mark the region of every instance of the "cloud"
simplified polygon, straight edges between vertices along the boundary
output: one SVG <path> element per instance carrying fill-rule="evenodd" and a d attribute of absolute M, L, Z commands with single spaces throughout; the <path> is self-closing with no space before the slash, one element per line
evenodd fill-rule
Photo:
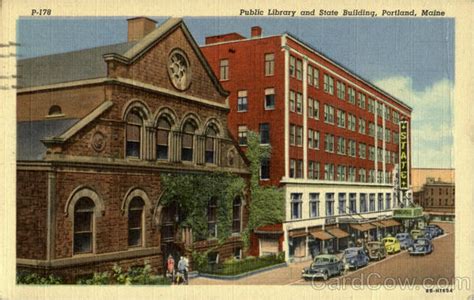
<path fill-rule="evenodd" d="M 408 104 L 413 108 L 412 117 L 412 159 L 413 167 L 427 167 L 438 168 L 442 167 L 446 168 L 453 167 L 454 162 L 453 157 L 453 83 L 447 79 L 440 80 L 422 90 L 415 90 L 413 87 L 413 82 L 410 77 L 400 76 L 394 76 L 374 81 L 375 84 L 394 96 Z"/>

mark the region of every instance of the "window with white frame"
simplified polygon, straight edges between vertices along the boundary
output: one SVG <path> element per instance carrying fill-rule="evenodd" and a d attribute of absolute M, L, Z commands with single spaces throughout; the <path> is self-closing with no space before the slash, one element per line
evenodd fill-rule
<path fill-rule="evenodd" d="M 303 127 L 299 126 L 296 126 L 296 145 L 299 146 L 303 146 Z"/>
<path fill-rule="evenodd" d="M 325 180 L 330 180 L 330 181 L 334 180 L 334 164 L 325 164 L 325 172 L 324 176 Z"/>
<path fill-rule="evenodd" d="M 346 214 L 346 193 L 338 193 L 338 210 L 339 214 Z"/>
<path fill-rule="evenodd" d="M 229 78 L 229 63 L 228 59 L 221 59 L 220 62 L 220 80 L 228 80 Z"/>
<path fill-rule="evenodd" d="M 359 194 L 360 208 L 360 212 L 362 213 L 367 212 L 367 194 L 363 193 L 361 193 Z"/>
<path fill-rule="evenodd" d="M 262 158 L 260 169 L 260 178 L 261 180 L 265 180 L 270 179 L 270 161 L 268 158 L 264 158 L 263 160 Z"/>
<path fill-rule="evenodd" d="M 359 182 L 366 182 L 366 170 L 364 169 L 359 169 Z"/>
<path fill-rule="evenodd" d="M 336 82 L 337 90 L 337 97 L 342 100 L 345 100 L 345 87 L 346 87 L 344 83 L 339 81 Z"/>
<path fill-rule="evenodd" d="M 314 75 L 313 81 L 313 85 L 315 88 L 319 88 L 319 73 L 320 75 L 319 69 L 315 68 L 314 67 L 313 77 Z"/>
<path fill-rule="evenodd" d="M 375 148 L 373 146 L 369 146 L 369 160 L 374 161 L 375 159 Z"/>
<path fill-rule="evenodd" d="M 267 53 L 269 54 L 265 54 L 265 76 L 270 76 L 274 75 L 274 53 Z"/>
<path fill-rule="evenodd" d="M 270 144 L 270 127 L 269 123 L 260 123 L 259 125 L 260 143 L 263 144 Z"/>
<path fill-rule="evenodd" d="M 346 118 L 346 114 L 345 112 L 341 110 L 337 110 L 337 123 L 338 127 L 340 127 L 345 128 Z"/>
<path fill-rule="evenodd" d="M 311 86 L 313 85 L 314 76 L 313 75 L 313 66 L 312 66 L 308 64 L 307 69 L 307 84 Z"/>
<path fill-rule="evenodd" d="M 369 211 L 371 212 L 375 211 L 376 207 L 375 209 L 375 195 L 374 193 L 370 193 L 369 196 Z"/>
<path fill-rule="evenodd" d="M 330 106 L 325 104 L 324 107 L 324 117 L 325 123 L 334 124 L 334 107 Z"/>
<path fill-rule="evenodd" d="M 299 59 L 297 59 L 296 62 L 296 77 L 298 80 L 302 80 L 302 61 Z"/>
<path fill-rule="evenodd" d="M 383 152 L 382 148 L 377 148 L 377 160 L 380 162 L 382 162 L 383 158 Z"/>
<path fill-rule="evenodd" d="M 314 100 L 313 115 L 314 118 L 318 120 L 319 120 L 319 102 L 318 100 Z"/>
<path fill-rule="evenodd" d="M 383 203 L 384 205 L 383 199 L 384 201 L 383 197 L 383 193 L 378 193 L 378 210 L 380 211 L 384 210 Z"/>
<path fill-rule="evenodd" d="M 239 145 L 247 145 L 247 136 L 248 130 L 246 125 L 242 125 L 238 126 L 238 135 Z"/>
<path fill-rule="evenodd" d="M 334 193 L 326 193 L 326 216 L 333 216 L 334 214 Z"/>
<path fill-rule="evenodd" d="M 271 110 L 275 109 L 275 92 L 274 88 L 269 88 L 265 89 L 265 109 L 267 110 Z"/>
<path fill-rule="evenodd" d="M 384 107 L 385 109 L 385 118 L 386 120 L 390 120 L 390 114 L 391 116 L 390 109 L 389 107 L 385 105 Z"/>
<path fill-rule="evenodd" d="M 337 170 L 337 181 L 346 181 L 346 166 L 342 165 L 338 165 Z"/>
<path fill-rule="evenodd" d="M 291 77 L 295 77 L 296 59 L 294 56 L 290 56 L 289 63 L 289 74 Z"/>
<path fill-rule="evenodd" d="M 377 138 L 380 140 L 384 139 L 383 138 L 383 127 L 379 125 L 377 127 Z"/>
<path fill-rule="evenodd" d="M 314 145 L 313 147 L 313 131 L 312 129 L 308 129 L 308 147 L 309 149 L 313 149 Z"/>
<path fill-rule="evenodd" d="M 353 87 L 349 87 L 348 90 L 348 102 L 352 104 L 355 104 L 355 89 Z"/>
<path fill-rule="evenodd" d="M 393 119 L 393 123 L 397 125 L 398 125 L 400 119 L 399 117 L 399 113 L 397 111 L 393 110 L 392 109 Z"/>
<path fill-rule="evenodd" d="M 375 103 L 374 99 L 370 98 L 368 98 L 368 111 L 372 113 L 375 113 Z"/>
<path fill-rule="evenodd" d="M 366 121 L 363 119 L 359 118 L 359 128 L 358 132 L 361 134 L 366 134 Z"/>
<path fill-rule="evenodd" d="M 314 100 L 312 98 L 308 98 L 308 118 L 313 118 L 314 116 L 313 108 L 313 104 Z"/>
<path fill-rule="evenodd" d="M 370 183 L 374 183 L 375 181 L 375 172 L 372 168 L 370 171 L 369 169 L 368 178 L 368 182 Z"/>
<path fill-rule="evenodd" d="M 385 204 L 385 209 L 387 209 L 387 210 L 391 208 L 391 193 L 386 193 Z"/>
<path fill-rule="evenodd" d="M 369 136 L 370 136 L 374 137 L 375 133 L 375 124 L 371 122 L 369 122 L 369 134 L 368 132 Z"/>
<path fill-rule="evenodd" d="M 356 141 L 354 140 L 349 140 L 348 155 L 352 157 L 356 157 Z"/>
<path fill-rule="evenodd" d="M 376 102 L 377 115 L 381 117 L 383 116 L 383 104 L 377 101 Z"/>
<path fill-rule="evenodd" d="M 345 138 L 341 137 L 338 137 L 337 144 L 337 153 L 343 155 L 347 154 L 346 153 L 346 142 Z"/>
<path fill-rule="evenodd" d="M 349 212 L 352 213 L 357 213 L 356 202 L 356 193 L 349 193 Z"/>
<path fill-rule="evenodd" d="M 290 110 L 292 112 L 296 111 L 295 110 L 296 94 L 295 92 L 290 90 L 289 94 Z"/>
<path fill-rule="evenodd" d="M 243 91 L 238 91 L 238 95 L 237 104 L 238 104 L 237 111 L 239 112 L 243 112 L 247 111 L 248 107 L 248 102 L 247 91 L 245 90 L 241 90 Z"/>
<path fill-rule="evenodd" d="M 352 114 L 349 113 L 348 116 L 348 129 L 352 131 L 356 131 L 356 116 Z"/>
<path fill-rule="evenodd" d="M 303 160 L 296 160 L 296 176 L 294 177 L 299 178 L 303 178 Z"/>
<path fill-rule="evenodd" d="M 366 101 L 366 96 L 360 92 L 358 94 L 358 105 L 361 109 L 365 109 L 366 103 L 365 105 Z"/>
<path fill-rule="evenodd" d="M 314 169 L 314 161 L 310 161 L 312 160 L 308 161 L 308 173 L 307 175 L 308 179 L 313 179 Z"/>
<path fill-rule="evenodd" d="M 349 166 L 351 167 L 348 167 L 349 172 L 348 173 L 348 181 L 351 182 L 355 182 L 356 180 L 356 167 L 355 167 Z"/>
<path fill-rule="evenodd" d="M 290 145 L 295 145 L 296 139 L 296 126 L 292 124 L 290 124 L 289 132 L 290 136 L 289 138 L 290 142 Z"/>
<path fill-rule="evenodd" d="M 334 135 L 333 135 L 326 133 L 325 136 L 325 151 L 328 152 L 334 152 Z"/>
<path fill-rule="evenodd" d="M 332 95 L 334 94 L 334 79 L 330 76 L 328 74 L 324 74 L 324 92 L 325 92 Z"/>
<path fill-rule="evenodd" d="M 302 217 L 302 194 L 300 193 L 291 193 L 291 219 L 301 219 Z"/>
<path fill-rule="evenodd" d="M 387 142 L 391 142 L 391 130 L 387 128 L 385 130 L 385 141 Z"/>
<path fill-rule="evenodd" d="M 393 132 L 393 143 L 398 145 L 399 143 L 399 133 L 397 132 Z"/>
<path fill-rule="evenodd" d="M 314 131 L 313 134 L 313 148 L 315 149 L 319 149 L 320 141 L 320 135 L 319 131 Z"/>
<path fill-rule="evenodd" d="M 290 175 L 289 173 L 290 178 L 295 178 L 295 174 L 296 162 L 294 159 L 290 159 Z"/>
<path fill-rule="evenodd" d="M 366 158 L 366 144 L 362 143 L 359 143 L 359 158 L 364 159 Z"/>
<path fill-rule="evenodd" d="M 319 210 L 320 202 L 319 197 L 319 193 L 310 193 L 309 196 L 309 217 L 312 218 L 319 217 L 320 213 Z"/>
<path fill-rule="evenodd" d="M 301 93 L 297 93 L 296 96 L 296 111 L 298 114 L 302 114 L 303 104 L 302 98 L 303 98 Z"/>

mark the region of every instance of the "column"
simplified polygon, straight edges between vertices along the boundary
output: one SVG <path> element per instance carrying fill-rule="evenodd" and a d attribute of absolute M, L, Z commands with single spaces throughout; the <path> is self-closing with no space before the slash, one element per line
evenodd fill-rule
<path fill-rule="evenodd" d="M 378 136 L 377 138 L 378 131 L 377 133 L 378 127 L 378 117 L 377 112 L 378 105 L 379 105 L 377 100 L 375 98 L 374 101 L 374 171 L 375 169 L 374 174 L 375 178 L 374 182 L 377 183 L 378 160 Z"/>
<path fill-rule="evenodd" d="M 195 147 L 195 151 L 193 151 L 195 156 L 194 157 L 194 161 L 198 164 L 203 164 L 205 163 L 204 156 L 205 136 L 201 135 L 196 135 L 195 138 L 196 143 Z"/>
<path fill-rule="evenodd" d="M 144 159 L 147 160 L 155 160 L 156 158 L 156 132 L 155 128 L 151 127 L 146 127 L 145 133 L 145 137 L 144 154 Z"/>
<path fill-rule="evenodd" d="M 383 137 L 382 141 L 383 141 L 382 145 L 383 149 L 382 153 L 383 153 L 382 161 L 383 161 L 382 167 L 383 169 L 383 176 L 382 183 L 387 183 L 385 174 L 386 172 L 386 141 L 385 137 L 386 132 L 385 119 L 386 110 L 386 106 L 387 105 L 383 104 L 383 110 L 382 121 L 383 131 L 382 133 Z"/>
<path fill-rule="evenodd" d="M 284 112 L 285 110 L 284 117 L 284 151 L 285 173 L 284 177 L 287 178 L 289 177 L 289 102 L 289 48 L 286 44 L 286 39 L 287 38 L 283 37 L 285 45 L 283 46 L 284 56 L 284 62 L 285 60 L 284 67 Z"/>
<path fill-rule="evenodd" d="M 182 136 L 181 132 L 175 131 L 174 131 L 170 134 L 172 134 L 171 138 L 171 142 L 170 144 L 172 145 L 171 150 L 171 161 L 176 162 L 180 162 L 181 160 L 181 140 Z"/>

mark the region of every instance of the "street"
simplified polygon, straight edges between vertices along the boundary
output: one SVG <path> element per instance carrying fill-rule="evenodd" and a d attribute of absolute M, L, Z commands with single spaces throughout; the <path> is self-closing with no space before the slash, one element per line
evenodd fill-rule
<path fill-rule="evenodd" d="M 433 284 L 437 282 L 441 284 L 447 284 L 446 280 L 453 282 L 455 273 L 454 270 L 454 242 L 455 237 L 453 224 L 445 223 L 438 223 L 444 229 L 445 234 L 433 240 L 434 250 L 432 254 L 424 256 L 411 256 L 405 251 L 392 255 L 381 261 L 372 262 L 367 266 L 358 270 L 350 272 L 343 276 L 332 278 L 326 282 L 322 282 L 318 281 L 318 284 L 334 285 L 343 284 L 355 284 L 362 285 L 369 284 L 373 285 L 380 284 L 390 285 L 411 284 Z M 304 281 L 301 277 L 301 271 L 303 267 L 308 266 L 310 261 L 299 263 L 294 263 L 286 267 L 262 273 L 236 280 L 223 280 L 209 279 L 200 277 L 190 280 L 190 285 L 309 285 L 314 284 L 310 281 Z"/>

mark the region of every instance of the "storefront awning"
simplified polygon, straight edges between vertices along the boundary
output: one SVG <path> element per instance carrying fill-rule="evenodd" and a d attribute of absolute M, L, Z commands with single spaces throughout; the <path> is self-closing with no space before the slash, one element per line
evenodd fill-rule
<path fill-rule="evenodd" d="M 320 230 L 318 231 L 312 231 L 311 234 L 313 237 L 322 240 L 328 240 L 333 238 L 335 237 L 325 231 Z"/>
<path fill-rule="evenodd" d="M 375 226 L 376 227 L 388 227 L 381 221 L 372 221 L 374 222 L 370 222 L 370 224 Z"/>
<path fill-rule="evenodd" d="M 401 224 L 397 221 L 392 219 L 387 219 L 389 220 L 382 220 L 381 223 L 383 223 L 385 227 L 399 226 Z"/>
<path fill-rule="evenodd" d="M 341 229 L 336 227 L 337 228 L 328 228 L 327 231 L 332 235 L 339 239 L 344 238 L 349 236 L 349 234 Z"/>
<path fill-rule="evenodd" d="M 289 231 L 289 237 L 293 238 L 298 237 L 302 237 L 307 236 L 307 232 L 306 232 L 303 230 L 300 230 L 296 231 Z"/>
<path fill-rule="evenodd" d="M 350 227 L 356 230 L 363 232 L 367 231 L 376 227 L 372 225 L 367 223 L 362 223 L 364 224 L 350 224 Z"/>

